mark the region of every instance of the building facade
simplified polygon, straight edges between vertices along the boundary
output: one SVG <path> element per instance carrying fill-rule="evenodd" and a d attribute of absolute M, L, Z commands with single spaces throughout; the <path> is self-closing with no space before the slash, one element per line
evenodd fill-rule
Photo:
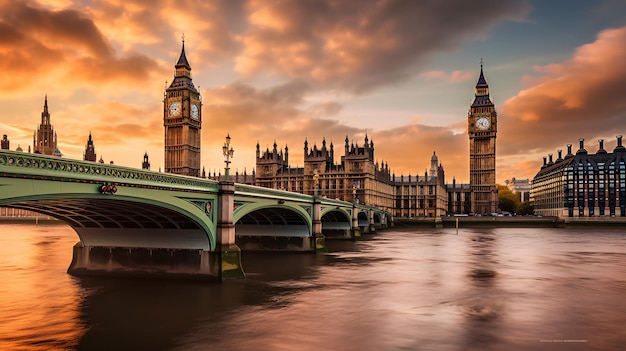
<path fill-rule="evenodd" d="M 477 214 L 490 214 L 498 211 L 498 205 L 496 181 L 496 148 L 497 116 L 494 103 L 490 100 L 489 87 L 483 73 L 482 63 L 478 81 L 475 88 L 475 97 L 468 113 L 469 156 L 470 166 L 470 184 L 472 208 L 471 212 Z"/>
<path fill-rule="evenodd" d="M 521 202 L 529 201 L 530 197 L 531 183 L 529 179 L 519 179 L 513 178 L 510 180 L 505 180 L 505 184 L 510 191 L 515 194 L 519 194 Z"/>
<path fill-rule="evenodd" d="M 275 141 L 272 149 L 267 148 L 262 152 L 258 143 L 256 150 L 256 170 L 253 174 L 255 184 L 259 186 L 331 198 L 373 206 L 386 210 L 398 217 L 435 217 L 444 215 L 447 206 L 443 167 L 438 164 L 437 155 L 432 155 L 430 175 L 427 171 L 423 176 L 392 176 L 388 163 L 376 163 L 374 142 L 366 135 L 362 146 L 349 140 L 346 135 L 344 147 L 344 154 L 337 163 L 333 142 L 327 143 L 324 138 L 320 148 L 316 144 L 311 147 L 306 139 L 304 142 L 304 165 L 300 167 L 292 167 L 289 163 L 289 150 L 287 146 L 280 151 Z"/>
<path fill-rule="evenodd" d="M 41 115 L 41 122 L 40 124 L 34 133 L 33 138 L 33 153 L 36 153 L 46 155 L 52 155 L 60 157 L 63 156 L 57 146 L 57 135 L 51 123 L 50 114 L 48 108 L 47 94 L 45 98 L 43 111 Z"/>
<path fill-rule="evenodd" d="M 443 167 L 438 161 L 438 157 L 433 152 L 430 169 L 421 176 L 417 175 L 413 176 L 409 174 L 408 177 L 402 176 L 393 178 L 395 207 L 392 212 L 397 217 L 439 217 L 447 214 L 448 198 Z"/>
<path fill-rule="evenodd" d="M 567 144 L 567 154 L 562 158 L 562 150 L 558 150 L 558 157 L 553 162 L 553 155 L 549 154 L 540 170 L 532 181 L 531 198 L 537 215 L 567 217 L 626 217 L 626 149 L 622 144 L 622 135 L 617 137 L 617 145 L 611 154 L 604 149 L 604 141 L 599 139 L 599 150 L 594 154 L 589 154 L 584 146 L 584 139 L 579 140 L 579 149 L 572 155 L 572 144 Z"/>
<path fill-rule="evenodd" d="M 165 91 L 164 98 L 163 116 L 165 133 L 165 156 L 164 161 L 165 172 L 200 177 L 201 147 L 202 103 L 200 94 L 193 83 L 191 75 L 191 67 L 186 57 L 183 39 L 181 54 L 175 66 L 175 75 L 173 81 Z"/>

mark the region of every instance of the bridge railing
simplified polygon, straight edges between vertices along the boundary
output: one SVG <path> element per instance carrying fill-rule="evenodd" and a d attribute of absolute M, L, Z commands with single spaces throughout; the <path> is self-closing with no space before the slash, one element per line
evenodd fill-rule
<path fill-rule="evenodd" d="M 238 195 L 248 195 L 258 197 L 267 197 L 267 198 L 306 202 L 312 202 L 315 196 L 288 191 L 243 184 L 235 183 L 235 193 Z M 318 197 L 321 204 L 331 206 L 352 207 L 353 203 L 340 200 L 322 197 Z"/>
<path fill-rule="evenodd" d="M 28 176 L 40 179 L 72 180 L 103 181 L 150 185 L 188 189 L 192 188 L 200 190 L 217 190 L 219 185 L 216 181 L 146 170 L 142 170 L 123 166 L 103 164 L 94 162 L 65 159 L 58 157 L 4 150 L 0 150 L 0 175 Z"/>

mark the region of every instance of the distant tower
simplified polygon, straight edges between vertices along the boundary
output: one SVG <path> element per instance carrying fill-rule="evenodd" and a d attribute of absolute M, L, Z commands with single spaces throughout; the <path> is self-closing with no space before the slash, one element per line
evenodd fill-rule
<path fill-rule="evenodd" d="M 498 207 L 496 181 L 496 147 L 497 115 L 494 104 L 490 98 L 488 85 L 484 77 L 482 61 L 480 75 L 475 88 L 475 98 L 468 112 L 468 125 L 470 160 L 470 189 L 472 193 L 472 213 L 483 214 L 497 212 Z"/>
<path fill-rule="evenodd" d="M 34 134 L 33 141 L 33 153 L 48 155 L 60 154 L 60 152 L 57 148 L 57 137 L 53 127 L 50 121 L 50 115 L 48 110 L 47 95 L 46 93 L 44 105 L 44 109 L 41 115 L 41 123 Z"/>
<path fill-rule="evenodd" d="M 1 147 L 0 148 L 4 150 L 9 150 L 10 148 L 10 143 L 6 134 L 4 134 L 2 139 L 0 143 Z"/>
<path fill-rule="evenodd" d="M 181 54 L 175 66 L 175 78 L 165 92 L 163 113 L 165 133 L 165 172 L 200 177 L 201 143 L 202 103 L 200 94 L 192 82 L 190 65 L 186 57 L 183 38 Z"/>
<path fill-rule="evenodd" d="M 93 143 L 92 136 L 91 132 L 90 132 L 88 140 L 86 146 L 84 154 L 84 159 L 85 161 L 89 161 L 96 162 L 97 156 L 96 158 L 95 148 Z"/>
<path fill-rule="evenodd" d="M 431 158 L 431 166 L 429 172 L 429 176 L 434 177 L 436 177 L 438 173 L 439 163 L 438 158 L 436 155 L 435 151 L 434 150 L 433 155 Z"/>
<path fill-rule="evenodd" d="M 149 157 L 146 151 L 143 158 L 142 169 L 146 170 L 150 170 L 150 166 Z"/>

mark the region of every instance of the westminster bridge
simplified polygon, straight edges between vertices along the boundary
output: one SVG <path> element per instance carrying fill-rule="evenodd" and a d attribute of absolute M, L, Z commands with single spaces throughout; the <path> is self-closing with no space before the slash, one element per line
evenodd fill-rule
<path fill-rule="evenodd" d="M 43 155 L 0 150 L 0 206 L 29 210 L 55 218 L 68 224 L 78 234 L 79 242 L 73 247 L 73 257 L 68 272 L 75 275 L 96 274 L 171 276 L 224 279 L 245 277 L 241 260 L 241 250 L 326 251 L 325 238 L 356 238 L 363 232 L 368 232 L 392 225 L 392 215 L 379 209 L 343 201 L 229 182 L 222 182 L 106 164 L 65 159 Z"/>

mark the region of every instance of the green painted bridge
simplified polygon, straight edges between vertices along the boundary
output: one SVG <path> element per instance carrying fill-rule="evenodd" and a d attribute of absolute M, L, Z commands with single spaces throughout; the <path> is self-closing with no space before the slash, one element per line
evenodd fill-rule
<path fill-rule="evenodd" d="M 392 225 L 392 218 L 389 213 L 378 209 L 342 201 L 229 182 L 221 182 L 118 166 L 25 153 L 0 150 L 0 206 L 31 210 L 60 220 L 72 227 L 80 239 L 74 247 L 73 260 L 68 271 L 73 274 L 106 274 L 159 275 L 225 279 L 245 276 L 240 261 L 240 250 L 325 251 L 325 238 L 356 238 L 362 233 Z"/>

